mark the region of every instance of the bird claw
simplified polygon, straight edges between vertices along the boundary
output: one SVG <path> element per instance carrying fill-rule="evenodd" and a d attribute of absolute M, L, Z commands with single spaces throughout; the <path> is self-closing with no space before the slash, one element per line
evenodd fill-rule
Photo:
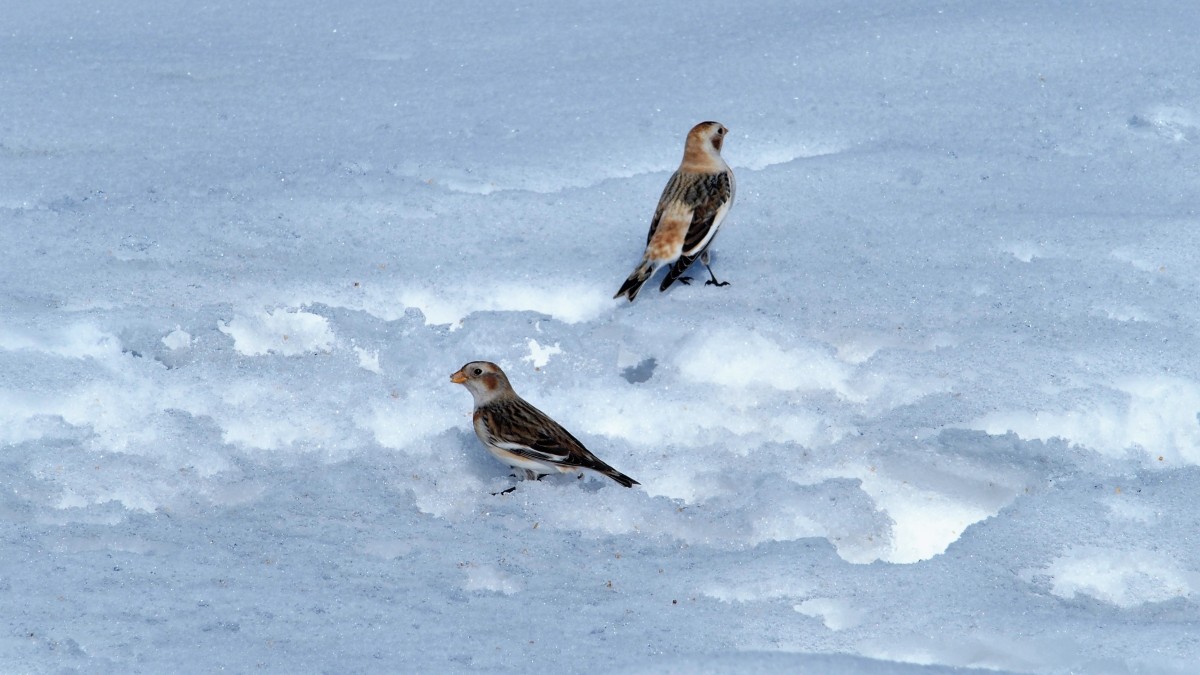
<path fill-rule="evenodd" d="M 686 276 L 678 277 L 677 281 L 685 285 L 690 285 L 693 278 Z"/>
<path fill-rule="evenodd" d="M 506 489 L 498 492 L 491 493 L 492 496 L 500 496 L 508 494 L 514 492 L 516 489 L 516 485 Z"/>
<path fill-rule="evenodd" d="M 723 282 L 718 282 L 713 280 L 709 280 L 705 282 L 705 286 L 714 285 L 712 286 L 722 287 L 730 285 L 730 282 L 727 281 Z"/>

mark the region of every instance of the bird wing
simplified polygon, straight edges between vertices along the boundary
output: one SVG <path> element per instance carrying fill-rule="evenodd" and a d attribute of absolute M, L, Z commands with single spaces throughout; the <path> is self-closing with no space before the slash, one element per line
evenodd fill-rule
<path fill-rule="evenodd" d="M 683 178 L 680 172 L 676 171 L 671 176 L 661 195 L 653 217 L 647 237 L 647 246 L 648 246 L 659 226 L 665 209 L 669 205 L 681 199 L 683 191 Z"/>
<path fill-rule="evenodd" d="M 546 415 L 522 399 L 495 402 L 480 409 L 480 413 L 486 417 L 485 425 L 491 444 L 522 457 L 538 461 L 561 464 L 579 464 L 581 459 L 591 455 L 584 446 L 560 425 Z"/>
<path fill-rule="evenodd" d="M 690 183 L 683 197 L 683 202 L 692 207 L 692 218 L 684 241 L 683 256 L 695 258 L 707 247 L 732 203 L 734 189 L 730 172 L 725 171 L 718 173 L 704 176 Z"/>

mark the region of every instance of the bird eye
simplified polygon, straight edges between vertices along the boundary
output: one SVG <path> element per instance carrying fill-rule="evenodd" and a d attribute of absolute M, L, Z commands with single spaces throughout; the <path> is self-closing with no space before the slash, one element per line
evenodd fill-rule
<path fill-rule="evenodd" d="M 475 368 L 473 372 L 474 375 L 478 376 L 482 375 L 483 371 L 479 368 Z"/>

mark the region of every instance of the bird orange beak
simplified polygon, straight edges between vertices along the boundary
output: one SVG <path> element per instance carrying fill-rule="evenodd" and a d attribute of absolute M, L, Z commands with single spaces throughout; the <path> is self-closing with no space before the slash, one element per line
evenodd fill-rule
<path fill-rule="evenodd" d="M 463 384 L 467 380 L 467 376 L 460 370 L 451 375 L 450 379 L 452 383 Z"/>

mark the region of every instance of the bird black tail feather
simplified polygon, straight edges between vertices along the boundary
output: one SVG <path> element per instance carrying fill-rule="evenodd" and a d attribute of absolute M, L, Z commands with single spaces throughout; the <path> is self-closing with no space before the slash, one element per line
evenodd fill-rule
<path fill-rule="evenodd" d="M 660 292 L 664 291 L 683 275 L 690 265 L 695 261 L 697 256 L 681 256 L 674 264 L 671 268 L 660 286 Z"/>
<path fill-rule="evenodd" d="M 642 287 L 653 274 L 655 270 L 654 264 L 648 260 L 643 260 L 642 262 L 625 281 L 613 298 L 624 296 L 632 303 Z"/>
<path fill-rule="evenodd" d="M 624 474 L 604 464 L 603 468 L 597 469 L 602 473 L 616 482 L 627 488 L 631 488 L 635 485 L 640 485 L 639 482 Z"/>
<path fill-rule="evenodd" d="M 586 468 L 610 478 L 625 487 L 630 488 L 634 485 L 639 485 L 639 482 L 620 472 L 594 456 L 587 457 L 582 465 Z"/>

